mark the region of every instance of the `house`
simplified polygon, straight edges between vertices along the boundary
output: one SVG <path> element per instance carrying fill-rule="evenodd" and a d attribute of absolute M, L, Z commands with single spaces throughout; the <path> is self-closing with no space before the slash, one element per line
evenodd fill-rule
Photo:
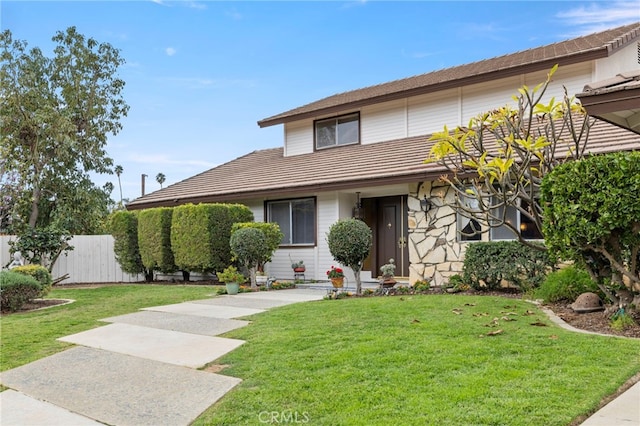
<path fill-rule="evenodd" d="M 284 142 L 281 147 L 256 151 L 133 201 L 126 207 L 134 209 L 204 202 L 238 202 L 251 207 L 257 221 L 278 222 L 285 235 L 282 245 L 267 268 L 269 274 L 281 278 L 293 278 L 290 261 L 305 260 L 306 279 L 326 280 L 325 272 L 335 263 L 327 247 L 326 235 L 331 224 L 339 219 L 355 216 L 362 218 L 373 230 L 375 244 L 362 272 L 362 280 L 376 280 L 381 266 L 393 257 L 397 266 L 396 274 L 409 278 L 411 282 L 425 278 L 437 285 L 461 270 L 467 241 L 460 231 L 468 221 L 440 202 L 451 194 L 437 179 L 445 170 L 437 164 L 423 162 L 430 150 L 429 137 L 433 132 L 463 124 L 479 113 L 505 104 L 523 83 L 532 86 L 544 81 L 553 64 L 560 64 L 546 95 L 562 98 L 564 85 L 570 94 L 581 93 L 586 85 L 639 67 L 640 26 L 640 22 L 553 44 L 334 95 L 258 121 L 260 127 L 284 125 Z M 589 151 L 594 153 L 640 149 L 640 135 L 599 120 L 591 131 Z M 491 240 L 511 238 L 504 230 L 496 229 L 482 236 Z M 520 225 L 521 217 L 512 217 Z"/>

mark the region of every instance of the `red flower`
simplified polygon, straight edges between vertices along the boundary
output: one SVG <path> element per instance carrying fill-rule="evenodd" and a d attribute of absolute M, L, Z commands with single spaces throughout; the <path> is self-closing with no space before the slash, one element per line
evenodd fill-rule
<path fill-rule="evenodd" d="M 328 278 L 340 278 L 344 277 L 344 273 L 342 268 L 337 268 L 333 266 L 332 266 L 330 270 L 326 272 Z"/>

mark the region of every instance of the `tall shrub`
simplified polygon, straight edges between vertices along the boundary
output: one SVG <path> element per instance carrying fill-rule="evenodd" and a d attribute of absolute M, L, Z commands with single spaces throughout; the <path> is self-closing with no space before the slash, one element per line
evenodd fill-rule
<path fill-rule="evenodd" d="M 336 261 L 352 269 L 354 273 L 356 282 L 356 293 L 361 295 L 361 286 L 360 273 L 364 261 L 369 254 L 372 244 L 372 231 L 363 221 L 356 219 L 342 219 L 332 224 L 327 235 L 327 240 L 330 252 Z"/>
<path fill-rule="evenodd" d="M 171 244 L 174 255 L 175 263 L 180 269 L 198 272 L 206 272 L 221 271 L 231 263 L 231 255 L 229 243 L 232 225 L 237 222 L 247 222 L 253 220 L 253 213 L 246 206 L 222 204 L 187 204 L 174 208 L 171 230 Z"/>
<path fill-rule="evenodd" d="M 630 288 L 640 284 L 640 152 L 620 152 L 606 155 L 595 156 L 563 164 L 544 177 L 541 187 L 544 206 L 544 218 L 543 229 L 547 246 L 564 259 L 574 260 L 584 266 L 598 283 L 600 288 L 617 305 L 620 301 L 614 289 L 625 282 Z"/>
<path fill-rule="evenodd" d="M 137 213 L 129 211 L 120 210 L 112 213 L 109 219 L 108 227 L 114 239 L 114 250 L 116 258 L 123 271 L 132 274 L 145 273 L 146 271 L 141 259 L 139 251 L 137 225 L 138 227 Z M 149 274 L 146 273 L 147 279 L 149 280 Z"/>
<path fill-rule="evenodd" d="M 140 211 L 138 218 L 138 240 L 141 259 L 144 266 L 148 269 L 155 269 L 165 273 L 175 272 L 178 268 L 175 264 L 173 252 L 171 246 L 171 225 L 173 208 L 162 207 L 160 208 L 153 208 Z"/>

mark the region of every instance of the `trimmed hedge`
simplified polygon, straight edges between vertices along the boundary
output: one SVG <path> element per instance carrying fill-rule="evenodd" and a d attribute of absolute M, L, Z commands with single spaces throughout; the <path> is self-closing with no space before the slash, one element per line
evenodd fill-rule
<path fill-rule="evenodd" d="M 41 265 L 33 264 L 28 265 L 18 266 L 10 270 L 13 272 L 19 273 L 34 278 L 39 283 L 41 288 L 40 297 L 47 295 L 49 292 L 53 283 L 52 277 L 50 273 L 47 268 Z"/>
<path fill-rule="evenodd" d="M 114 250 L 116 258 L 123 271 L 132 274 L 144 273 L 145 269 L 140 256 L 138 241 L 138 221 L 136 212 L 119 210 L 113 213 L 109 219 L 108 228 L 114 238 Z"/>
<path fill-rule="evenodd" d="M 500 288 L 504 280 L 524 291 L 538 287 L 555 264 L 546 251 L 538 250 L 524 245 L 516 241 L 500 241 L 498 242 L 481 242 L 469 244 L 465 253 L 463 268 L 463 276 L 464 282 L 469 284 L 473 288 L 477 290 L 491 290 Z"/>
<path fill-rule="evenodd" d="M 179 268 L 175 265 L 173 252 L 171 246 L 171 229 L 173 208 L 164 207 L 141 210 L 138 216 L 138 242 L 141 260 L 144 267 L 150 270 L 154 269 L 166 273 L 176 272 Z"/>
<path fill-rule="evenodd" d="M 243 205 L 215 204 L 188 204 L 174 207 L 171 230 L 171 244 L 174 254 L 175 264 L 181 269 L 189 271 L 202 272 L 221 271 L 231 263 L 231 255 L 229 241 L 233 224 L 239 222 L 248 222 L 253 220 L 253 214 L 250 209 Z"/>
<path fill-rule="evenodd" d="M 4 312 L 9 311 L 14 312 L 18 310 L 25 304 L 38 297 L 42 289 L 39 282 L 31 276 L 16 272 L 10 271 L 0 271 L 0 309 Z"/>

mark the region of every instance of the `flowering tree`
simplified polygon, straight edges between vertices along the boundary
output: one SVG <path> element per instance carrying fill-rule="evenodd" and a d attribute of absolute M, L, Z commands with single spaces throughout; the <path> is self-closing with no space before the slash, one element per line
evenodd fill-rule
<path fill-rule="evenodd" d="M 542 231 L 543 209 L 539 202 L 540 186 L 543 177 L 561 163 L 584 157 L 590 127 L 595 119 L 587 117 L 583 107 L 565 93 L 563 100 L 558 103 L 553 97 L 546 103 L 541 102 L 556 70 L 557 65 L 550 70 L 545 81 L 532 89 L 524 85 L 513 98 L 517 103 L 517 107 L 505 106 L 481 114 L 471 119 L 467 127 L 459 126 L 451 132 L 445 125 L 443 132 L 435 132 L 430 139 L 435 142 L 426 162 L 437 162 L 450 172 L 440 179 L 449 184 L 457 196 L 450 206 L 467 218 L 477 220 L 486 226 L 482 229 L 472 229 L 469 235 L 487 231 L 494 227 L 506 227 L 523 243 L 538 249 L 545 248 L 540 245 L 530 244 L 523 236 L 517 225 L 507 220 L 508 208 L 515 209 Z"/>

